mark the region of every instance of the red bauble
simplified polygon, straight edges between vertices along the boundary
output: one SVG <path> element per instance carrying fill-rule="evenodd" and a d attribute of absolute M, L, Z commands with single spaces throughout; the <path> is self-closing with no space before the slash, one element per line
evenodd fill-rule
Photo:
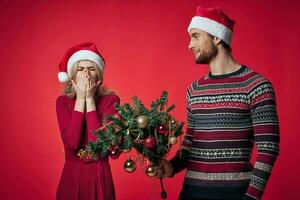
<path fill-rule="evenodd" d="M 113 118 L 120 119 L 121 119 L 121 115 L 119 113 L 115 113 L 113 116 L 115 117 Z"/>
<path fill-rule="evenodd" d="M 118 159 L 120 155 L 120 152 L 119 147 L 118 147 L 114 145 L 113 145 L 111 146 L 110 146 L 109 150 L 109 154 L 112 159 Z"/>
<path fill-rule="evenodd" d="M 155 137 L 151 136 L 147 137 L 144 141 L 144 146 L 148 148 L 149 149 L 153 149 L 156 145 L 156 141 Z"/>
<path fill-rule="evenodd" d="M 157 132 L 160 134 L 164 135 L 168 135 L 169 133 L 168 128 L 164 125 L 159 125 L 157 128 Z"/>

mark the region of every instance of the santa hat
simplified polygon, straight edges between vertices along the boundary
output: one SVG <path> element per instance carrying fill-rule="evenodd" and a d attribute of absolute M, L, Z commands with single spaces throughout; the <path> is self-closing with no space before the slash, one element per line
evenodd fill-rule
<path fill-rule="evenodd" d="M 190 23 L 188 28 L 188 32 L 190 32 L 193 28 L 201 30 L 219 38 L 229 45 L 231 44 L 231 41 L 233 33 L 233 28 L 235 24 L 235 21 L 231 19 L 219 8 L 209 8 L 197 7 L 196 12 L 196 14 L 192 19 Z"/>
<path fill-rule="evenodd" d="M 78 61 L 83 60 L 88 60 L 94 62 L 102 71 L 104 68 L 104 61 L 101 55 L 98 51 L 96 45 L 90 42 L 86 42 L 72 47 L 69 49 L 67 51 L 63 57 L 61 63 L 60 61 L 59 67 L 58 80 L 62 83 L 64 83 L 68 81 L 71 75 L 73 65 Z"/>

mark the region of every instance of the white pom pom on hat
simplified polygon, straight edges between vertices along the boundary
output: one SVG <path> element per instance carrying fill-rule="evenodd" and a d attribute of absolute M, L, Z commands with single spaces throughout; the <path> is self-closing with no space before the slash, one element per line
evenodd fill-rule
<path fill-rule="evenodd" d="M 58 78 L 59 82 L 64 83 L 66 83 L 67 82 L 69 78 L 67 73 L 65 72 L 59 72 L 58 74 Z"/>
<path fill-rule="evenodd" d="M 103 72 L 104 66 L 104 61 L 95 44 L 94 44 L 90 42 L 86 42 L 81 44 L 74 46 L 67 50 L 67 51 L 63 57 L 59 65 L 59 69 L 58 78 L 59 82 L 64 83 L 68 82 L 71 75 L 72 68 L 74 64 L 78 61 L 83 60 L 89 60 L 97 64 L 97 65 Z"/>

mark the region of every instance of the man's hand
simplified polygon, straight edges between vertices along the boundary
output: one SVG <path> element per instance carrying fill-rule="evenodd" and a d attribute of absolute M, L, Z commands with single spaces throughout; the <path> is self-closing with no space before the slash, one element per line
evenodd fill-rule
<path fill-rule="evenodd" d="M 158 172 L 156 176 L 159 177 L 164 177 L 162 178 L 171 177 L 173 173 L 173 169 L 172 164 L 168 161 L 164 159 L 160 165 L 158 169 Z"/>

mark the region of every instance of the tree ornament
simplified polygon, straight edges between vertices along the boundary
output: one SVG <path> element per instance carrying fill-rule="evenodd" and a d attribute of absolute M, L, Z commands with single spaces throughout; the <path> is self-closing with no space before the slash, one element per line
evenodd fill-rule
<path fill-rule="evenodd" d="M 84 149 L 80 149 L 77 154 L 77 156 L 81 159 L 83 159 L 85 157 L 85 153 Z"/>
<path fill-rule="evenodd" d="M 109 149 L 109 154 L 112 159 L 118 159 L 120 155 L 120 152 L 119 147 L 115 146 L 116 145 L 111 145 Z"/>
<path fill-rule="evenodd" d="M 153 149 L 156 145 L 156 141 L 155 137 L 151 136 L 147 137 L 144 141 L 144 146 L 149 149 Z"/>
<path fill-rule="evenodd" d="M 121 117 L 119 113 L 117 113 L 112 116 L 117 119 L 121 119 Z"/>
<path fill-rule="evenodd" d="M 163 124 L 161 126 L 160 124 L 157 128 L 157 132 L 160 134 L 164 135 L 168 135 L 169 132 L 167 127 Z"/>
<path fill-rule="evenodd" d="M 154 177 L 157 173 L 157 171 L 156 167 L 152 166 L 154 165 L 150 165 L 148 166 L 147 166 L 145 171 L 146 175 L 150 177 Z"/>
<path fill-rule="evenodd" d="M 137 126 L 142 129 L 146 128 L 148 124 L 148 118 L 146 116 L 142 115 L 140 116 L 138 116 L 136 120 L 137 120 Z"/>
<path fill-rule="evenodd" d="M 85 159 L 91 160 L 92 159 L 94 154 L 93 153 L 90 149 L 87 149 L 85 152 Z"/>
<path fill-rule="evenodd" d="M 170 144 L 175 145 L 177 142 L 177 137 L 173 136 L 171 136 L 169 140 Z"/>
<path fill-rule="evenodd" d="M 133 173 L 136 169 L 136 164 L 133 160 L 129 159 L 127 159 L 124 164 L 124 170 L 129 173 Z"/>

